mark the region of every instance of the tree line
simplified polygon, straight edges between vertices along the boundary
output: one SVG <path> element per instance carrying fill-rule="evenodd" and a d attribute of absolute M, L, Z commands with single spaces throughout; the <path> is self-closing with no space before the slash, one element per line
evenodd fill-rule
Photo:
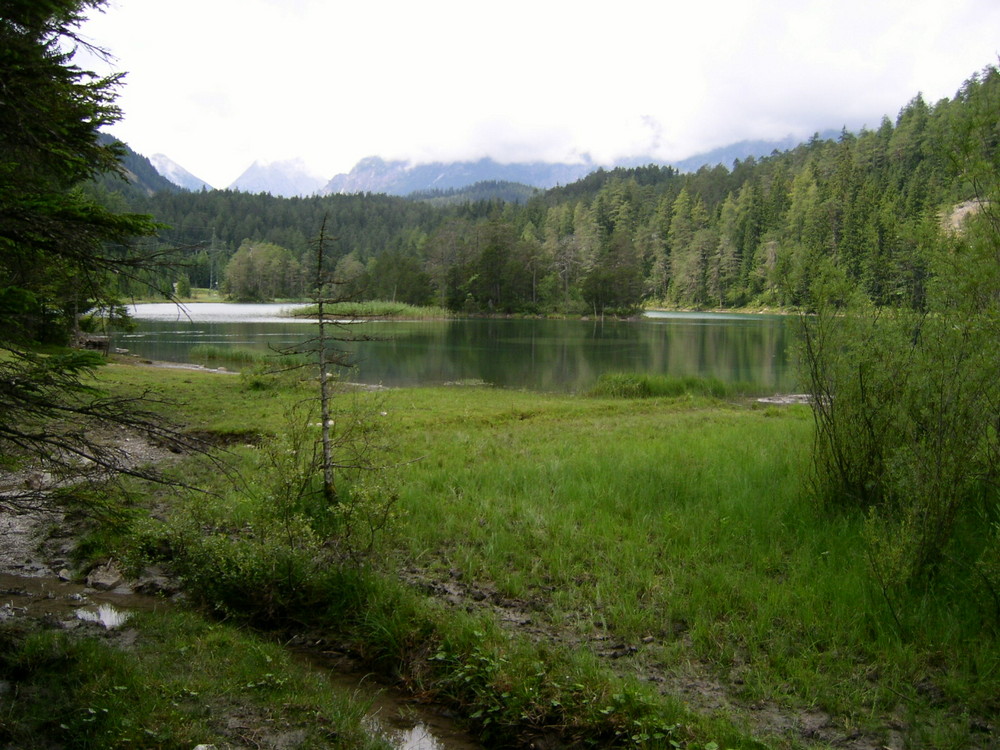
<path fill-rule="evenodd" d="M 813 138 L 792 150 L 683 174 L 665 165 L 599 170 L 578 183 L 539 193 L 523 204 L 484 199 L 457 205 L 433 205 L 421 200 L 366 194 L 289 199 L 230 191 L 166 192 L 128 198 L 129 209 L 153 215 L 170 228 L 161 233 L 162 242 L 186 248 L 190 284 L 219 287 L 236 299 L 299 297 L 309 292 L 303 273 L 311 236 L 326 216 L 337 274 L 359 299 L 387 298 L 414 304 L 436 304 L 467 313 L 631 313 L 646 302 L 687 308 L 806 307 L 817 261 L 830 259 L 876 304 L 922 305 L 928 274 L 924 250 L 942 232 L 942 216 L 973 193 L 959 171 L 963 136 L 981 101 L 999 86 L 997 69 L 989 68 L 971 78 L 954 97 L 930 105 L 918 94 L 893 121 L 884 117 L 879 127 L 830 139 Z"/>

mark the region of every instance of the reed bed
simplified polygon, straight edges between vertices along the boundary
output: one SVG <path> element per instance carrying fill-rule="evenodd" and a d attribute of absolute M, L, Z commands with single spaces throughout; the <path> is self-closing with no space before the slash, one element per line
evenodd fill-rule
<path fill-rule="evenodd" d="M 361 302 L 341 302 L 326 304 L 323 309 L 326 315 L 349 319 L 368 319 L 373 318 L 411 320 L 430 320 L 451 318 L 453 314 L 447 309 L 433 306 L 415 306 L 404 303 L 391 301 L 372 300 Z M 296 317 L 315 317 L 318 313 L 318 308 L 315 304 L 293 310 Z"/>

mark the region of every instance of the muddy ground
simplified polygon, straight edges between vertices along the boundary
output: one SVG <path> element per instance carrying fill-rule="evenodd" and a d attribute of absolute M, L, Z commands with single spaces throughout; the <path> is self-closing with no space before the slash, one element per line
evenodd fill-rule
<path fill-rule="evenodd" d="M 845 721 L 819 710 L 794 710 L 769 701 L 748 704 L 735 698 L 727 683 L 712 674 L 709 665 L 690 660 L 683 664 L 664 664 L 658 657 L 658 645 L 669 639 L 690 639 L 683 624 L 674 625 L 671 632 L 633 642 L 623 641 L 599 629 L 582 636 L 580 622 L 556 624 L 545 614 L 545 599 L 521 599 L 504 597 L 492 587 L 462 580 L 460 571 L 451 571 L 448 579 L 428 576 L 425 570 L 410 567 L 402 576 L 407 582 L 453 607 L 470 611 L 490 611 L 497 621 L 519 634 L 540 642 L 567 645 L 574 649 L 586 648 L 600 656 L 610 669 L 620 676 L 636 678 L 653 686 L 661 693 L 680 699 L 696 713 L 720 715 L 732 719 L 756 736 L 778 738 L 808 747 L 832 747 L 850 750 L 902 750 L 905 746 L 902 720 L 893 720 L 878 737 L 853 728 L 845 728 Z M 729 678 L 735 686 L 740 685 L 740 667 L 736 666 Z"/>

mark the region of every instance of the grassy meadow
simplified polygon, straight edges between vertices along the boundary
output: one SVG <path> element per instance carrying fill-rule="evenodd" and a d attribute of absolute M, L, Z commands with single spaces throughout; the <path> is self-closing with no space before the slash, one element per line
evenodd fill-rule
<path fill-rule="evenodd" d="M 191 458 L 172 469 L 215 495 L 157 490 L 147 499 L 157 514 L 137 512 L 94 534 L 87 548 L 140 566 L 151 561 L 173 565 L 193 599 L 208 610 L 271 632 L 322 631 L 416 694 L 455 709 L 489 745 L 516 745 L 534 741 L 645 747 L 820 747 L 851 742 L 857 747 L 986 747 L 995 737 L 1000 656 L 994 635 L 950 584 L 920 595 L 895 595 L 896 620 L 870 576 L 861 515 L 823 511 L 811 501 L 808 482 L 813 423 L 808 406 L 767 406 L 693 385 L 670 395 L 637 397 L 628 389 L 599 387 L 592 395 L 552 395 L 469 386 L 342 392 L 336 424 L 372 422 L 365 435 L 389 469 L 356 477 L 344 471 L 345 504 L 357 508 L 357 519 L 307 501 L 285 502 L 297 459 L 319 435 L 316 423 L 293 406 L 313 397 L 314 386 L 289 375 L 268 378 L 111 364 L 99 376 L 115 389 L 145 389 L 178 402 L 164 409 L 186 429 L 227 447 L 226 460 L 239 471 L 236 481 Z M 379 502 L 388 523 L 363 562 L 346 564 L 334 540 Z"/>

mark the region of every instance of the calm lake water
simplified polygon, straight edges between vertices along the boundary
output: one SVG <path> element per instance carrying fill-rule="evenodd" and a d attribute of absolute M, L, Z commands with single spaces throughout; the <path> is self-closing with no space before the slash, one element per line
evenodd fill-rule
<path fill-rule="evenodd" d="M 724 381 L 749 381 L 781 393 L 795 390 L 795 373 L 791 353 L 796 320 L 779 316 L 694 313 L 650 313 L 638 321 L 614 321 L 470 319 L 355 324 L 349 328 L 378 338 L 372 341 L 341 344 L 352 352 L 359 366 L 349 377 L 354 381 L 391 386 L 429 385 L 456 382 L 480 381 L 497 386 L 547 391 L 580 392 L 589 388 L 605 372 L 640 372 L 684 376 L 712 376 Z M 181 309 L 171 304 L 134 305 L 132 312 L 139 327 L 132 333 L 116 335 L 115 345 L 150 359 L 180 362 L 196 361 L 190 349 L 201 344 L 267 351 L 301 342 L 315 333 L 309 322 L 280 317 L 294 305 L 254 305 L 199 303 Z"/>

